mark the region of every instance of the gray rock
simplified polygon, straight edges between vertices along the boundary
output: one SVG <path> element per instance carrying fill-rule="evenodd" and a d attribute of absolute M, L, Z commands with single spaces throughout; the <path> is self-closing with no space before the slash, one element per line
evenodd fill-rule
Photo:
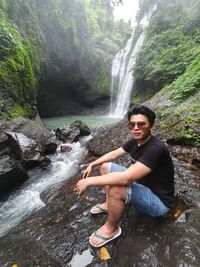
<path fill-rule="evenodd" d="M 55 143 L 51 142 L 49 143 L 48 143 L 43 146 L 44 148 L 44 153 L 48 155 L 49 154 L 54 154 L 56 152 L 58 145 Z"/>
<path fill-rule="evenodd" d="M 0 158 L 0 196 L 4 195 L 8 192 L 12 190 L 16 187 L 20 185 L 22 182 L 29 178 L 28 174 L 26 172 L 20 164 L 19 162 L 8 156 L 3 156 L 1 157 Z"/>
<path fill-rule="evenodd" d="M 14 154 L 15 154 L 16 159 L 18 159 L 26 169 L 30 169 L 39 166 L 46 167 L 50 162 L 50 160 L 43 156 L 41 154 L 38 147 L 36 142 L 33 140 L 27 137 L 23 134 L 22 133 L 10 132 L 6 132 L 7 138 L 8 136 L 8 141 Z M 58 145 L 53 145 L 53 150 L 55 153 L 57 146 Z M 50 147 L 49 149 L 48 153 L 49 151 L 50 153 Z M 51 147 L 51 151 L 52 153 L 52 149 Z"/>
<path fill-rule="evenodd" d="M 81 136 L 86 136 L 90 134 L 91 132 L 87 125 L 81 121 L 77 120 L 78 121 L 75 121 L 68 126 L 62 129 L 57 128 L 55 131 L 56 137 L 60 140 L 64 142 L 68 142 L 72 143 L 73 142 L 77 142 Z"/>

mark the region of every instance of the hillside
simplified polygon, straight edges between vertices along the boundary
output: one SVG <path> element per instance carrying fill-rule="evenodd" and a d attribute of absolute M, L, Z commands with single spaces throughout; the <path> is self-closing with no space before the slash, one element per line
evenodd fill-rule
<path fill-rule="evenodd" d="M 149 25 L 146 30 L 146 37 L 142 48 L 137 58 L 134 70 L 135 85 L 133 92 L 133 102 L 143 102 L 148 100 L 147 104 L 156 109 L 158 116 L 157 122 L 161 128 L 163 136 L 169 141 L 176 144 L 185 144 L 199 146 L 200 142 L 200 69 L 200 19 L 199 15 L 200 11 L 200 2 L 197 0 L 188 1 L 184 0 L 179 0 L 175 1 L 171 0 L 160 0 L 152 1 L 144 0 L 140 2 L 140 11 L 138 15 L 138 22 L 142 16 L 150 11 L 155 4 L 156 9 L 151 17 Z"/>

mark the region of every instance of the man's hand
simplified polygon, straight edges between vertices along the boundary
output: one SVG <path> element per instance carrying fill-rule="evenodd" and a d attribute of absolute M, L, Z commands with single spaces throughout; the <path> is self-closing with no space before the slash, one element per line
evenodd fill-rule
<path fill-rule="evenodd" d="M 87 188 L 89 186 L 88 181 L 88 179 L 82 179 L 78 181 L 76 185 L 76 188 L 75 188 L 78 194 L 79 195 L 83 193 Z"/>
<path fill-rule="evenodd" d="M 83 176 L 83 179 L 87 178 L 90 174 L 92 170 L 92 166 L 90 163 L 87 168 L 84 170 L 83 174 L 82 178 Z"/>

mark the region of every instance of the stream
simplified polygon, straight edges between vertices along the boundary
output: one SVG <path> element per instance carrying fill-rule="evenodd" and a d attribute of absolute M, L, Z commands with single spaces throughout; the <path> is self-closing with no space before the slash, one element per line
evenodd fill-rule
<path fill-rule="evenodd" d="M 79 142 L 76 143 L 66 144 L 72 148 L 71 152 L 65 153 L 60 153 L 60 147 L 56 150 L 59 152 L 54 155 L 50 156 L 52 164 L 44 171 L 38 168 L 28 172 L 30 179 L 23 184 L 19 189 L 12 193 L 5 199 L 0 202 L 0 236 L 4 235 L 11 229 L 16 226 L 32 214 L 46 205 L 40 198 L 41 193 L 48 189 L 49 191 L 49 198 L 51 198 L 61 182 L 65 181 L 76 173 L 79 166 L 79 161 L 83 158 L 86 151 L 85 147 Z M 59 117 L 47 119 L 44 119 L 44 122 L 49 129 L 54 129 L 58 127 L 62 127 L 78 119 L 86 123 L 90 127 L 92 128 L 116 122 L 120 119 L 106 116 L 69 116 L 67 117 Z M 91 137 L 82 138 L 82 143 L 83 143 Z"/>
<path fill-rule="evenodd" d="M 59 184 L 75 174 L 80 160 L 83 156 L 85 152 L 85 148 L 79 142 L 71 144 L 67 144 L 72 148 L 72 151 L 67 153 L 57 153 L 50 157 L 52 162 L 50 166 L 47 170 L 43 171 L 38 168 L 33 170 L 29 172 L 30 179 L 23 184 L 19 189 L 12 193 L 4 200 L 0 202 L 0 236 L 5 235 L 9 230 L 17 225 L 33 213 L 37 211 L 41 208 L 45 206 L 45 203 L 41 200 L 40 195 L 42 192 L 48 189 L 50 190 L 49 196 L 51 197 L 56 190 L 56 188 Z M 58 146 L 58 152 L 60 149 Z"/>

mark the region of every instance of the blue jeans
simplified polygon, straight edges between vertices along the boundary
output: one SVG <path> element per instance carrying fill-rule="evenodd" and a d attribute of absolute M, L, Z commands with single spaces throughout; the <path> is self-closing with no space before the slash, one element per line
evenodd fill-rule
<path fill-rule="evenodd" d="M 145 214 L 149 215 L 153 217 L 161 216 L 168 212 L 169 208 L 165 206 L 163 202 L 147 187 L 143 185 L 136 182 L 134 182 L 128 186 L 126 199 L 125 204 L 130 204 L 134 207 L 139 211 Z M 124 167 L 115 163 L 110 163 L 108 171 L 111 172 L 122 172 L 128 169 Z"/>

